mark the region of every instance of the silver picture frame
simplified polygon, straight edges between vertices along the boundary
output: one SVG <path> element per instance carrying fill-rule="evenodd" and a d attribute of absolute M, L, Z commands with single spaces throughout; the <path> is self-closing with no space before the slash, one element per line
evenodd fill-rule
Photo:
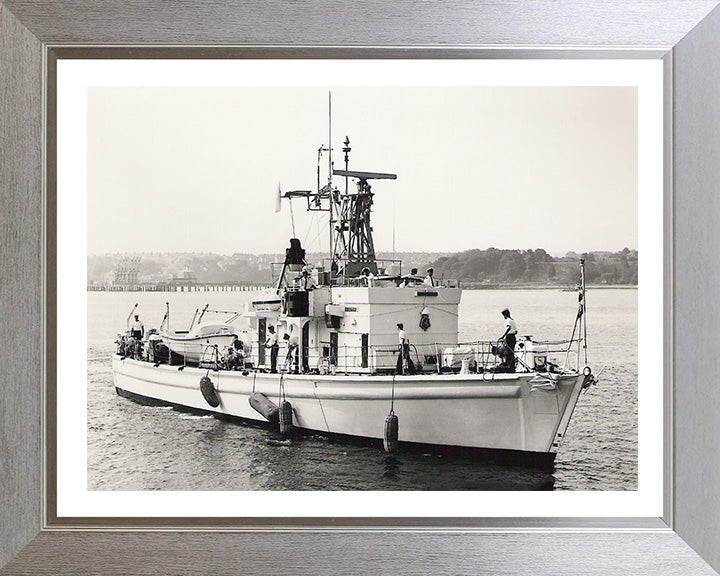
<path fill-rule="evenodd" d="M 451 3 L 406 0 L 394 3 L 309 0 L 301 3 L 216 0 L 193 2 L 87 0 L 0 0 L 0 223 L 0 339 L 3 349 L 0 425 L 0 574 L 163 574 L 228 573 L 359 574 L 387 573 L 580 574 L 715 574 L 720 568 L 720 388 L 715 383 L 715 327 L 720 319 L 720 271 L 712 265 L 720 234 L 714 215 L 720 212 L 720 57 L 720 9 L 718 0 L 624 0 L 602 3 L 590 1 L 459 0 Z M 120 58 L 635 58 L 663 60 L 665 75 L 665 242 L 664 299 L 665 489 L 664 512 L 661 518 L 355 519 L 332 518 L 298 519 L 62 519 L 55 514 L 54 473 L 55 406 L 53 401 L 55 320 L 54 274 L 55 208 L 54 73 L 59 58 Z"/>

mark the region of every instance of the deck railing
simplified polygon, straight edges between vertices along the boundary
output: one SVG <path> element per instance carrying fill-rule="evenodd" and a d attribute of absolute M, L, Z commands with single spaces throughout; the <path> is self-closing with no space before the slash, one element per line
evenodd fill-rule
<path fill-rule="evenodd" d="M 333 260 L 326 257 L 314 270 L 312 285 L 351 286 L 366 286 L 370 284 L 376 286 L 397 286 L 406 278 L 410 278 L 407 274 L 403 275 L 402 261 L 398 259 L 375 259 L 371 262 L 366 263 L 346 260 Z M 292 286 L 296 278 L 299 286 L 305 285 L 302 276 L 303 266 L 293 265 L 286 272 L 288 286 Z M 461 285 L 457 279 L 450 279 L 434 278 L 435 287 L 444 287 L 457 288 Z M 271 266 L 272 284 L 276 286 L 284 263 L 275 261 Z M 369 280 L 362 275 L 361 270 L 367 266 L 372 272 L 372 276 Z M 422 285 L 423 276 L 416 276 L 412 285 Z"/>
<path fill-rule="evenodd" d="M 401 353 L 399 345 L 374 345 L 362 346 L 340 345 L 334 348 L 331 342 L 320 342 L 318 346 L 298 346 L 293 348 L 285 342 L 279 345 L 276 370 L 287 372 L 313 372 L 323 374 L 349 373 L 358 374 L 409 372 L 435 372 L 439 373 L 454 372 L 483 373 L 514 370 L 519 372 L 542 371 L 580 370 L 571 362 L 577 358 L 576 349 L 582 344 L 582 339 L 547 341 L 533 341 L 526 339 L 516 343 L 513 357 L 509 356 L 503 342 L 479 340 L 455 343 L 441 342 L 426 344 L 409 344 L 408 355 L 402 354 L 402 363 L 398 364 Z M 199 365 L 213 369 L 237 369 L 248 368 L 271 369 L 271 350 L 266 349 L 264 364 L 259 364 L 257 345 L 239 354 L 211 344 L 204 347 Z M 150 342 L 138 342 L 130 337 L 118 342 L 118 353 L 128 357 L 157 362 L 159 357 Z M 412 364 L 412 369 L 407 361 L 408 356 Z"/>
<path fill-rule="evenodd" d="M 453 343 L 410 344 L 407 356 L 401 353 L 399 345 L 352 346 L 343 344 L 334 349 L 330 342 L 321 342 L 319 346 L 292 348 L 285 343 L 279 347 L 276 370 L 282 372 L 332 374 L 355 374 L 432 372 L 441 373 L 459 372 L 464 373 L 530 372 L 578 370 L 577 366 L 568 364 L 568 359 L 573 360 L 577 355 L 572 353 L 583 340 L 567 340 L 538 342 L 525 340 L 517 344 L 513 356 L 509 356 L 503 343 L 496 341 L 476 341 Z M 200 363 L 201 367 L 213 369 L 257 369 L 268 370 L 272 367 L 270 350 L 266 350 L 264 363 L 259 364 L 256 349 L 240 354 L 221 349 L 215 345 L 207 345 L 203 351 Z M 157 361 L 153 354 L 148 354 L 148 347 L 128 347 L 128 355 L 140 359 Z M 407 360 L 408 355 L 412 365 Z"/>

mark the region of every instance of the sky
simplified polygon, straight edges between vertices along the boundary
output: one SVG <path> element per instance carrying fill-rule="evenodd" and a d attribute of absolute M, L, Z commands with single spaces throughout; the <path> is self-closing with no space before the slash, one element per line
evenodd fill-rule
<path fill-rule="evenodd" d="M 275 213 L 276 190 L 317 189 L 317 148 L 328 143 L 328 92 L 332 91 L 332 140 L 335 168 L 343 168 L 342 143 L 346 135 L 351 139 L 350 169 L 396 173 L 397 180 L 374 181 L 373 225 L 377 251 L 460 251 L 475 248 L 544 249 L 556 256 L 572 251 L 636 249 L 638 220 L 637 88 L 630 87 L 91 87 L 88 92 L 88 253 L 149 252 L 281 253 L 294 233 L 309 251 L 328 251 L 327 222 L 304 212 L 303 200 L 296 201 L 292 214 L 285 200 L 280 213 Z M 327 158 L 321 164 L 322 184 L 327 181 Z M 338 177 L 335 184 L 343 190 L 344 181 Z"/>

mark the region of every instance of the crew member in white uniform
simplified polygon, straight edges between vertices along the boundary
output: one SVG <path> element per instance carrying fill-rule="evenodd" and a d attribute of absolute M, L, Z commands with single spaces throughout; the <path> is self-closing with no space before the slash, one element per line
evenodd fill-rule
<path fill-rule="evenodd" d="M 400 285 L 403 287 L 412 286 L 416 285 L 421 279 L 417 276 L 418 272 L 418 268 L 412 268 L 410 274 L 404 277 Z"/>
<path fill-rule="evenodd" d="M 505 331 L 500 340 L 504 340 L 506 346 L 507 352 L 505 359 L 505 364 L 513 373 L 515 370 L 515 360 L 514 351 L 516 343 L 516 339 L 518 330 L 515 320 L 511 317 L 509 309 L 505 308 L 501 312 L 505 320 Z"/>
<path fill-rule="evenodd" d="M 434 287 L 435 285 L 435 281 L 433 276 L 434 272 L 434 268 L 428 268 L 427 270 L 427 274 L 423 281 L 423 284 L 429 286 Z"/>
<path fill-rule="evenodd" d="M 279 350 L 279 346 L 276 332 L 274 326 L 268 326 L 268 335 L 265 342 L 265 348 L 270 349 L 271 357 L 271 368 L 270 373 L 277 373 L 277 361 Z"/>
<path fill-rule="evenodd" d="M 299 349 L 299 339 L 294 330 L 296 326 L 292 325 L 291 328 L 291 334 L 285 333 L 283 337 L 287 344 L 287 353 L 285 363 L 286 368 L 291 372 L 295 373 L 299 373 L 299 357 L 298 353 Z"/>
<path fill-rule="evenodd" d="M 143 322 L 139 320 L 139 315 L 134 315 L 134 320 L 131 326 L 131 336 L 136 339 L 141 340 L 144 336 L 144 326 Z"/>

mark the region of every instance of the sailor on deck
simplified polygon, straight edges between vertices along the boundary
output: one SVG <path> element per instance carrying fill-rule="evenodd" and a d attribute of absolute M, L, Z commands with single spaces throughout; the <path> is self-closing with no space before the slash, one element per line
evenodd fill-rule
<path fill-rule="evenodd" d="M 293 373 L 298 373 L 299 369 L 299 359 L 298 355 L 299 347 L 299 340 L 297 335 L 294 331 L 295 326 L 291 326 L 291 334 L 285 333 L 283 337 L 287 344 L 287 353 L 285 363 L 286 368 Z"/>
<path fill-rule="evenodd" d="M 374 283 L 375 276 L 373 275 L 368 267 L 366 267 L 362 269 L 362 274 L 363 274 L 362 278 L 364 285 L 368 287 L 372 287 Z"/>
<path fill-rule="evenodd" d="M 131 326 L 131 336 L 136 339 L 141 340 L 144 336 L 144 326 L 143 322 L 139 320 L 139 315 L 134 315 L 134 320 Z"/>
<path fill-rule="evenodd" d="M 236 335 L 233 340 L 232 345 L 236 352 L 243 353 L 244 353 L 245 349 L 243 342 L 239 339 L 240 338 Z"/>
<path fill-rule="evenodd" d="M 428 268 L 427 270 L 427 274 L 423 282 L 424 285 L 434 287 L 435 285 L 435 281 L 433 276 L 434 272 L 434 268 Z"/>
<path fill-rule="evenodd" d="M 402 287 L 413 286 L 417 284 L 419 280 L 417 276 L 418 272 L 418 268 L 412 268 L 409 275 L 404 277 L 401 285 Z"/>
<path fill-rule="evenodd" d="M 245 354 L 243 343 L 236 334 L 231 345 L 227 351 L 227 355 L 228 365 L 230 369 L 240 368 L 244 366 Z"/>
<path fill-rule="evenodd" d="M 315 286 L 315 282 L 312 273 L 312 268 L 309 266 L 305 266 L 303 269 L 301 274 L 302 278 L 303 286 L 304 290 L 312 290 Z"/>
<path fill-rule="evenodd" d="M 518 331 L 516 322 L 511 316 L 508 308 L 504 308 L 501 313 L 505 319 L 505 331 L 500 340 L 505 341 L 506 352 L 504 365 L 513 372 L 515 368 L 515 360 L 514 351 L 516 343 L 516 336 Z"/>
<path fill-rule="evenodd" d="M 268 329 L 269 334 L 268 335 L 265 342 L 265 348 L 270 349 L 271 357 L 271 373 L 277 373 L 277 361 L 279 350 L 279 346 L 277 337 L 274 326 L 269 326 Z"/>
<path fill-rule="evenodd" d="M 404 366 L 405 362 L 407 365 L 407 373 L 411 375 L 415 374 L 416 370 L 413 362 L 410 356 L 410 344 L 402 323 L 397 324 L 398 331 L 399 351 L 396 369 L 396 373 L 401 374 L 405 373 Z"/>

